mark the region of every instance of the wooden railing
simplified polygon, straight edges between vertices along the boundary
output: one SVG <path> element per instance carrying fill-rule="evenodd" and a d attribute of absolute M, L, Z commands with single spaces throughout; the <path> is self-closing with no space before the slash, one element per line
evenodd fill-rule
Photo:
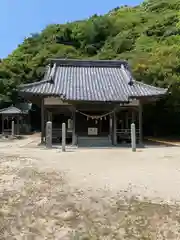
<path fill-rule="evenodd" d="M 3 133 L 5 136 L 13 134 L 12 133 L 12 129 L 10 128 L 5 128 L 3 131 Z M 17 135 L 18 134 L 18 136 L 20 132 L 21 134 L 21 126 L 19 126 L 19 132 L 18 132 L 18 128 L 16 123 L 14 126 L 14 134 Z"/>
<path fill-rule="evenodd" d="M 121 139 L 126 140 L 130 140 L 131 138 L 131 129 L 117 129 L 116 133 L 117 137 L 119 137 Z M 136 129 L 136 139 L 139 139 L 139 129 Z"/>
<path fill-rule="evenodd" d="M 60 128 L 53 128 L 52 131 L 52 138 L 61 138 L 62 134 L 62 129 Z"/>
<path fill-rule="evenodd" d="M 52 137 L 53 139 L 57 139 L 62 137 L 62 129 L 60 128 L 52 128 Z M 72 136 L 72 130 L 67 129 L 66 134 L 66 138 L 71 138 Z"/>

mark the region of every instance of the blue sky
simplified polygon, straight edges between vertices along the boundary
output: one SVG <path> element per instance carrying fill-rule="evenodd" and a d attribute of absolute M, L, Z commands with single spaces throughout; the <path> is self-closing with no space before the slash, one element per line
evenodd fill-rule
<path fill-rule="evenodd" d="M 22 43 L 23 39 L 31 33 L 35 33 L 40 31 L 45 28 L 48 24 L 57 23 L 64 23 L 70 21 L 86 18 L 94 14 L 103 14 L 116 7 L 122 5 L 136 5 L 142 1 L 138 0 L 68 0 L 4 0 L 0 0 L 0 58 L 4 58 L 9 54 L 16 48 L 18 44 Z"/>

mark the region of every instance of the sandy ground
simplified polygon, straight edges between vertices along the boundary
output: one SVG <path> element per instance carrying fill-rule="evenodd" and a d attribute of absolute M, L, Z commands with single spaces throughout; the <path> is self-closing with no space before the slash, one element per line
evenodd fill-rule
<path fill-rule="evenodd" d="M 123 148 L 101 149 L 69 148 L 64 152 L 57 148 L 48 150 L 43 147 L 37 147 L 39 138 L 31 136 L 24 140 L 0 142 L 0 239 L 5 240 L 15 239 L 19 240 L 64 239 L 88 240 L 137 239 L 180 239 L 179 227 L 180 223 L 180 192 L 178 188 L 180 181 L 180 147 L 151 147 L 140 149 L 134 153 L 129 149 Z"/>
<path fill-rule="evenodd" d="M 180 191 L 178 187 L 180 183 L 180 147 L 149 146 L 146 148 L 137 150 L 134 154 L 129 148 L 122 148 L 102 149 L 68 148 L 66 153 L 61 152 L 61 149 L 54 149 L 48 150 L 43 147 L 36 147 L 39 140 L 39 137 L 29 137 L 28 139 L 12 142 L 14 143 L 0 143 L 0 155 L 14 155 L 29 158 L 36 167 L 41 170 L 46 169 L 46 170 L 63 171 L 66 175 L 69 181 L 72 186 L 84 189 L 90 189 L 94 190 L 103 189 L 115 191 L 127 191 L 137 195 L 146 196 L 150 198 L 161 198 L 167 200 L 180 200 Z"/>

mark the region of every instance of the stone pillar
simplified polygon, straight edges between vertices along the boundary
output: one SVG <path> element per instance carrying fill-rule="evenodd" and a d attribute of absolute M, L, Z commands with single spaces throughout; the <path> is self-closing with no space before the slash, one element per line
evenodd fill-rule
<path fill-rule="evenodd" d="M 62 151 L 65 152 L 66 150 L 66 124 L 64 123 L 62 123 Z"/>
<path fill-rule="evenodd" d="M 116 145 L 117 145 L 117 123 L 116 112 L 114 112 L 113 115 L 113 144 Z"/>
<path fill-rule="evenodd" d="M 44 98 L 42 98 L 41 101 L 41 143 L 45 143 L 44 142 L 45 131 L 44 126 L 45 128 L 44 123 L 44 118 L 45 120 L 44 111 Z"/>
<path fill-rule="evenodd" d="M 143 143 L 143 129 L 142 114 L 142 104 L 139 100 L 139 144 L 142 145 Z"/>
<path fill-rule="evenodd" d="M 11 136 L 14 137 L 15 133 L 14 122 L 13 120 L 11 123 Z"/>
<path fill-rule="evenodd" d="M 136 150 L 136 132 L 135 125 L 133 122 L 131 125 L 131 143 L 132 151 L 135 152 Z"/>
<path fill-rule="evenodd" d="M 19 135 L 20 131 L 20 121 L 18 120 L 20 120 L 18 115 L 17 118 L 17 135 Z"/>
<path fill-rule="evenodd" d="M 48 121 L 46 124 L 46 147 L 48 148 L 52 148 L 52 122 Z"/>
<path fill-rule="evenodd" d="M 72 131 L 72 145 L 76 145 L 77 144 L 76 141 L 76 128 L 75 130 L 76 123 L 76 113 L 77 112 L 73 111 L 73 124 L 72 128 L 73 126 Z"/>

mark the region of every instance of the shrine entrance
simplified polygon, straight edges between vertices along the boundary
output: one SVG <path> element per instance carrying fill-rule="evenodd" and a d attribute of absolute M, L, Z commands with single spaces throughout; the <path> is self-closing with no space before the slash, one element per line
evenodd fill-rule
<path fill-rule="evenodd" d="M 95 136 L 99 137 L 104 136 L 108 136 L 110 133 L 110 118 L 109 114 L 105 114 L 101 112 L 77 112 L 76 115 L 76 133 L 80 136 Z"/>

